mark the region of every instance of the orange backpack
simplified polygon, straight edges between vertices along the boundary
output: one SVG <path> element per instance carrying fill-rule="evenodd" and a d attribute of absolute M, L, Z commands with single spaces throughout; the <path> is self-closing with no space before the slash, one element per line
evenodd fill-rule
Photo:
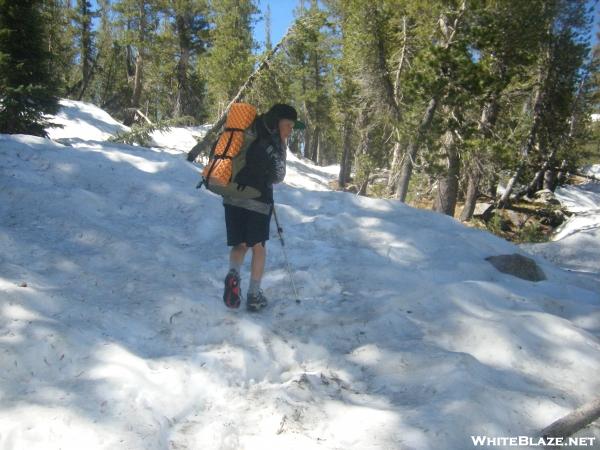
<path fill-rule="evenodd" d="M 234 103 L 228 113 L 224 129 L 213 146 L 210 154 L 209 161 L 202 173 L 202 183 L 211 191 L 220 195 L 242 198 L 255 198 L 260 196 L 260 191 L 252 187 L 239 185 L 234 181 L 237 174 L 245 166 L 246 160 L 246 152 L 248 148 L 256 138 L 256 134 L 252 126 L 257 114 L 256 107 L 246 103 Z"/>

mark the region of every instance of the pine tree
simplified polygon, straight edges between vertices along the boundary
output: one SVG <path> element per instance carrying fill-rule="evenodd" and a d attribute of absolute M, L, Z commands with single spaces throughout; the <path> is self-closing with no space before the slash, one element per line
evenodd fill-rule
<path fill-rule="evenodd" d="M 92 22 L 98 15 L 98 11 L 92 11 L 92 6 L 89 0 L 77 0 L 76 8 L 72 16 L 72 20 L 74 24 L 74 28 L 77 32 L 78 54 L 79 65 L 80 71 L 77 83 L 71 89 L 71 95 L 80 100 L 84 97 L 96 69 L 97 55 L 97 51 L 95 42 L 96 32 L 93 31 Z"/>
<path fill-rule="evenodd" d="M 328 148 L 328 143 L 332 141 L 325 136 L 332 130 L 332 94 L 333 90 L 332 69 L 332 44 L 330 28 L 327 19 L 327 12 L 321 9 L 316 0 L 311 0 L 307 9 L 302 1 L 296 15 L 302 20 L 288 47 L 289 63 L 292 68 L 289 77 L 294 102 L 305 118 L 307 127 L 304 133 L 304 155 L 310 158 L 316 163 L 322 164 L 331 152 Z"/>
<path fill-rule="evenodd" d="M 118 23 L 121 29 L 120 45 L 125 48 L 126 54 L 124 69 L 126 69 L 130 87 L 130 95 L 128 101 L 128 107 L 125 111 L 124 118 L 124 123 L 130 125 L 134 122 L 135 110 L 142 106 L 145 83 L 146 68 L 157 34 L 159 24 L 158 15 L 160 0 L 120 0 L 114 4 L 114 9 L 118 14 Z"/>
<path fill-rule="evenodd" d="M 255 46 L 252 35 L 252 27 L 253 15 L 257 12 L 257 8 L 253 0 L 212 0 L 210 4 L 210 20 L 213 26 L 210 34 L 212 45 L 207 54 L 200 62 L 200 69 L 207 82 L 207 87 L 211 106 L 210 110 L 213 117 L 218 117 L 253 70 L 254 62 L 252 51 Z"/>
<path fill-rule="evenodd" d="M 190 116 L 201 118 L 204 112 L 203 101 L 203 86 L 196 73 L 192 70 L 197 63 L 199 55 L 205 52 L 208 41 L 207 5 L 204 1 L 192 0 L 170 0 L 171 13 L 174 18 L 174 27 L 178 43 L 177 53 L 179 57 L 176 70 L 177 74 L 177 91 L 173 113 L 173 117 Z"/>
<path fill-rule="evenodd" d="M 51 114 L 57 112 L 56 83 L 50 72 L 50 56 L 46 46 L 47 39 L 41 12 L 42 4 L 40 0 L 25 0 L 17 2 L 10 0 L 0 0 L 0 132 L 9 134 L 22 133 L 46 136 L 44 128 L 48 125 L 44 118 L 44 114 Z"/>
<path fill-rule="evenodd" d="M 97 50 L 96 61 L 96 72 L 87 91 L 87 97 L 94 103 L 118 117 L 122 117 L 123 111 L 128 105 L 128 101 L 131 95 L 131 91 L 128 85 L 127 72 L 122 65 L 126 54 L 125 46 L 119 40 L 119 29 L 113 18 L 113 11 L 109 0 L 98 0 L 100 23 L 97 30 L 96 43 Z"/>
<path fill-rule="evenodd" d="M 528 176 L 533 177 L 536 172 L 545 172 L 546 168 L 553 166 L 560 149 L 567 150 L 569 142 L 569 122 L 572 122 L 572 115 L 582 67 L 588 50 L 582 39 L 582 35 L 588 21 L 584 0 L 555 0 L 543 3 L 542 17 L 545 30 L 538 55 L 535 87 L 532 94 L 530 113 L 530 126 L 519 148 L 518 162 L 506 189 L 498 203 L 501 208 L 509 204 L 510 197 L 517 182 Z M 539 187 L 539 177 L 535 177 L 535 182 L 531 182 L 527 189 L 518 192 L 519 197 L 526 193 L 531 193 Z"/>
<path fill-rule="evenodd" d="M 76 31 L 73 26 L 71 20 L 74 14 L 69 0 L 44 0 L 42 11 L 43 20 L 46 25 L 46 47 L 50 54 L 49 67 L 49 71 L 53 79 L 55 79 L 57 84 L 57 95 L 64 97 L 68 97 L 78 77 L 76 61 L 77 49 L 73 44 L 76 39 Z"/>

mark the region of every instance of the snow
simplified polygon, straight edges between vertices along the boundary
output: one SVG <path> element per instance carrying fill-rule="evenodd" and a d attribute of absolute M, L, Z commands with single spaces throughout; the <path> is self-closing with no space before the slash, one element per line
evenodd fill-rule
<path fill-rule="evenodd" d="M 519 248 L 488 233 L 465 227 L 452 218 L 387 200 L 375 200 L 327 189 L 336 168 L 321 169 L 289 154 L 288 176 L 275 193 L 287 251 L 302 303 L 295 303 L 274 225 L 263 286 L 272 305 L 260 314 L 227 310 L 222 303 L 222 285 L 228 262 L 221 202 L 217 196 L 195 188 L 200 168 L 185 161 L 185 154 L 200 130 L 175 129 L 165 147 L 144 148 L 105 142 L 107 136 L 123 128 L 93 105 L 65 100 L 60 117 L 66 128 L 51 131 L 52 140 L 20 135 L 0 135 L 0 449 L 310 449 L 472 449 L 471 436 L 533 436 L 556 419 L 598 396 L 600 385 L 600 290 L 598 220 L 590 211 L 598 208 L 597 185 L 566 189 L 559 195 L 581 209 L 555 242 Z M 496 271 L 484 257 L 515 252 L 532 254 L 549 279 L 534 284 Z M 600 448 L 600 429 L 596 424 L 578 435 L 596 438 L 594 448 Z M 242 286 L 247 287 L 248 260 Z"/>
<path fill-rule="evenodd" d="M 49 138 L 56 140 L 65 138 L 80 139 L 88 141 L 102 141 L 106 140 L 120 132 L 128 132 L 129 128 L 121 124 L 104 111 L 90 103 L 80 102 L 71 100 L 61 99 L 60 104 L 61 109 L 56 116 L 51 116 L 51 122 L 60 126 L 47 129 Z"/>
<path fill-rule="evenodd" d="M 573 215 L 557 229 L 553 237 L 552 242 L 541 244 L 522 246 L 531 252 L 540 255 L 562 267 L 579 275 L 593 288 L 600 287 L 600 274 L 598 260 L 600 253 L 600 182 L 591 181 L 583 185 L 559 187 L 556 192 L 556 197 L 561 203 L 563 207 Z M 587 168 L 587 174 L 593 174 L 600 173 L 600 164 Z"/>
<path fill-rule="evenodd" d="M 153 146 L 159 147 L 166 151 L 170 151 L 180 154 L 182 149 L 190 149 L 195 146 L 198 141 L 206 132 L 210 130 L 211 124 L 198 127 L 171 127 L 167 130 L 161 131 L 156 131 L 151 134 Z"/>

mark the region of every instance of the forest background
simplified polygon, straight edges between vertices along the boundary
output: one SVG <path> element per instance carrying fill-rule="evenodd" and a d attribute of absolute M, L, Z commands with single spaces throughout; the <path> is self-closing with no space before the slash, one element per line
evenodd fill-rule
<path fill-rule="evenodd" d="M 583 165 L 600 161 L 600 105 L 598 1 L 574 0 L 337 0 L 276 2 L 275 28 L 270 2 L 249 0 L 34 0 L 20 2 L 0 0 L 0 133 L 46 134 L 45 115 L 57 111 L 59 98 L 82 100 L 99 106 L 132 127 L 132 138 L 147 136 L 149 130 L 169 126 L 214 123 L 251 74 L 278 44 L 270 38 L 281 33 L 286 10 L 294 18 L 282 44 L 243 95 L 243 100 L 255 104 L 261 112 L 277 101 L 294 104 L 307 126 L 304 131 L 293 134 L 290 149 L 321 165 L 340 164 L 337 188 L 414 203 L 426 197 L 435 211 L 470 220 L 482 196 L 501 208 L 521 197 L 529 198 L 542 189 L 552 190 Z"/>

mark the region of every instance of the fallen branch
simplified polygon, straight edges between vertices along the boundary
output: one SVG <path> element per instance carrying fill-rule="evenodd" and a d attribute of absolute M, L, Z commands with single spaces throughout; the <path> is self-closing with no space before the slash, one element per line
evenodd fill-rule
<path fill-rule="evenodd" d="M 593 175 L 589 175 L 577 172 L 575 172 L 572 174 L 577 176 L 589 179 L 596 181 L 600 181 L 600 178 L 597 177 Z"/>
<path fill-rule="evenodd" d="M 550 437 L 557 438 L 561 437 L 564 438 L 571 436 L 591 423 L 600 418 L 600 398 L 584 405 L 558 420 L 553 423 L 541 431 L 540 435 L 546 438 Z"/>
<path fill-rule="evenodd" d="M 242 100 L 246 92 L 258 76 L 261 71 L 269 66 L 271 60 L 275 54 L 293 34 L 301 20 L 300 18 L 289 28 L 283 38 L 270 51 L 263 60 L 240 88 L 237 94 L 225 109 L 221 116 L 208 132 L 204 135 L 203 139 L 188 152 L 187 160 L 191 162 L 195 161 L 198 156 L 207 150 L 210 145 L 216 138 L 220 130 L 224 124 L 229 110 L 233 104 Z"/>

